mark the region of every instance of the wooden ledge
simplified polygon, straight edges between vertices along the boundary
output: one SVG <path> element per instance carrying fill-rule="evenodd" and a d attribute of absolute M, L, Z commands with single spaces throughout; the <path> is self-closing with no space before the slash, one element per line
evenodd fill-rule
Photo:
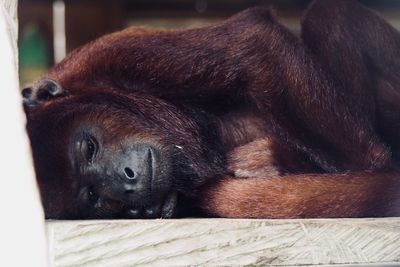
<path fill-rule="evenodd" d="M 367 262 L 375 266 L 400 266 L 400 218 L 381 218 L 377 219 L 318 219 L 296 220 L 260 220 L 204 219 L 154 220 L 111 220 L 65 221 L 48 221 L 46 225 L 50 255 L 52 266 L 168 266 L 189 265 L 212 266 L 220 265 L 227 266 L 249 265 L 260 266 L 280 266 L 358 264 L 365 267 Z"/>

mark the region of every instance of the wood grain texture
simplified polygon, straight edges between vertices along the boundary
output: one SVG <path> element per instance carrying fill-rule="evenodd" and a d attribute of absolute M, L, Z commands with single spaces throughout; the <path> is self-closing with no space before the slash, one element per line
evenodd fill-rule
<path fill-rule="evenodd" d="M 156 220 L 75 221 L 57 221 L 47 222 L 47 229 L 53 266 L 166 266 L 189 265 L 212 266 L 220 265 L 229 266 L 235 265 L 274 266 L 373 263 L 400 263 L 400 218 L 385 218 L 383 219 L 349 219 L 333 220 L 329 219 L 311 220 L 252 220 L 206 219 Z"/>

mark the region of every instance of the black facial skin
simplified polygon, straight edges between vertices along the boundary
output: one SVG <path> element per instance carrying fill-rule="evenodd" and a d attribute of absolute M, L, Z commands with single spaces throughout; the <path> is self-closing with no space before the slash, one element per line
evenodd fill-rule
<path fill-rule="evenodd" d="M 176 199 L 176 193 L 167 191 L 171 188 L 172 180 L 169 168 L 171 157 L 169 153 L 149 144 L 137 141 L 133 138 L 128 138 L 124 140 L 118 140 L 117 144 L 109 142 L 102 134 L 101 130 L 94 127 L 78 128 L 79 132 L 72 137 L 72 142 L 69 146 L 71 150 L 69 155 L 74 177 L 79 177 L 79 187 L 78 200 L 82 204 L 78 206 L 89 206 L 94 208 L 94 212 L 103 211 L 102 206 L 114 213 L 119 207 L 121 214 L 116 215 L 126 218 L 155 218 L 167 214 L 175 214 L 176 203 L 168 203 Z"/>
<path fill-rule="evenodd" d="M 133 97 L 96 93 L 96 95 L 72 96 L 56 100 L 48 104 L 38 106 L 28 110 L 28 131 L 31 139 L 37 175 L 46 217 L 54 219 L 127 218 L 170 218 L 176 216 L 183 203 L 179 203 L 178 198 L 188 197 L 207 180 L 217 177 L 223 172 L 224 160 L 223 153 L 206 145 L 211 142 L 218 142 L 216 137 L 207 137 L 204 133 L 208 125 L 202 125 L 202 119 L 187 116 L 174 106 L 155 98 L 151 99 L 147 96 L 145 102 L 139 94 Z"/>

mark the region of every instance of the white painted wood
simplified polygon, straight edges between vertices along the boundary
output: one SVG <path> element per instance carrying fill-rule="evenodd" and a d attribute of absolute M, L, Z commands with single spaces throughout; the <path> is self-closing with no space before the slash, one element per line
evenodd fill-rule
<path fill-rule="evenodd" d="M 5 38 L 8 38 L 8 42 L 11 47 L 13 54 L 10 55 L 12 59 L 13 63 L 14 70 L 17 71 L 18 69 L 18 51 L 17 47 L 18 31 L 17 7 L 17 0 L 0 0 L 0 7 L 1 11 L 0 16 L 5 22 Z M 1 45 L 3 52 L 5 44 L 2 43 Z"/>
<path fill-rule="evenodd" d="M 47 266 L 43 214 L 39 200 L 30 153 L 29 144 L 25 131 L 25 117 L 22 110 L 22 101 L 19 91 L 17 65 L 17 0 L 0 0 L 0 75 L 1 80 L 0 95 L 0 122 L 2 126 L 0 133 L 0 162 L 1 166 L 0 185 L 0 208 L 1 212 L 0 229 L 0 266 Z"/>
<path fill-rule="evenodd" d="M 384 263 L 388 266 L 400 263 L 400 218 L 385 218 L 381 219 L 345 219 L 335 220 L 331 219 L 309 220 L 253 220 L 207 219 L 155 220 L 54 221 L 47 222 L 48 239 L 51 245 L 51 261 L 54 266 L 173 266 L 181 265 L 220 266 L 246 265 L 263 266 L 277 266 Z"/>
<path fill-rule="evenodd" d="M 59 63 L 66 55 L 66 37 L 65 14 L 65 2 L 62 0 L 58 0 L 53 2 L 53 32 L 54 62 Z"/>

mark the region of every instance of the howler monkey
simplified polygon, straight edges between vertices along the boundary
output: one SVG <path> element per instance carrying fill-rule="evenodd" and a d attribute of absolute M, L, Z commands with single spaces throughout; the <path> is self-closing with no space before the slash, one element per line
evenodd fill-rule
<path fill-rule="evenodd" d="M 74 51 L 39 81 L 22 91 L 28 120 L 27 127 L 33 149 L 34 161 L 45 212 L 48 218 L 148 218 L 180 216 L 180 212 L 191 205 L 212 216 L 262 218 L 400 216 L 399 141 L 400 113 L 400 34 L 377 15 L 354 1 L 319 0 L 312 3 L 302 21 L 302 39 L 298 38 L 275 20 L 269 9 L 261 7 L 248 9 L 218 24 L 197 29 L 167 31 L 133 28 L 105 36 Z"/>

